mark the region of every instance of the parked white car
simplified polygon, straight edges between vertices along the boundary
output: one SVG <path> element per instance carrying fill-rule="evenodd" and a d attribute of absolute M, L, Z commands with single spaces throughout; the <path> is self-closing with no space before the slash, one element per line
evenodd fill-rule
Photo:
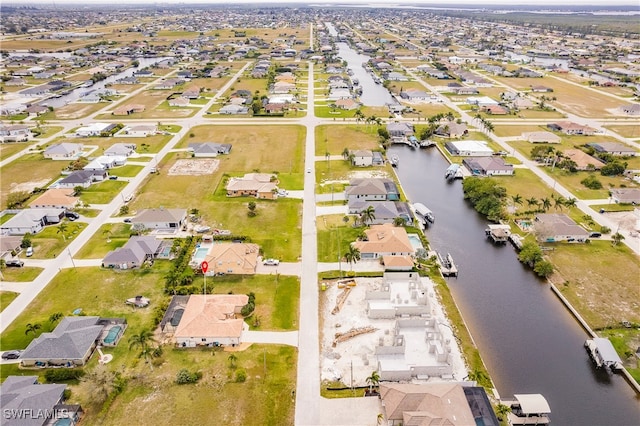
<path fill-rule="evenodd" d="M 273 259 L 269 258 L 271 259 L 265 259 L 263 262 L 264 265 L 271 266 L 275 266 L 279 265 L 279 260 L 277 259 Z"/>

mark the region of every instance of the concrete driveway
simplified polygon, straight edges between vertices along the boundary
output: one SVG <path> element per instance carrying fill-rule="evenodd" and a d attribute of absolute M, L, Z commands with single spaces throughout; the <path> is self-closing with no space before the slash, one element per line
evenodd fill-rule
<path fill-rule="evenodd" d="M 257 274 L 266 274 L 294 276 L 301 276 L 301 263 L 296 263 L 280 262 L 278 266 L 268 265 L 264 265 L 261 261 L 257 264 L 256 271 Z"/>

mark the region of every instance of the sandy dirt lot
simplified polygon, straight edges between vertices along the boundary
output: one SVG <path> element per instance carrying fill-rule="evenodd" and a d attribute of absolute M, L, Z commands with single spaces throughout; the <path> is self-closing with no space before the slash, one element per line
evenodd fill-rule
<path fill-rule="evenodd" d="M 218 168 L 220 160 L 214 159 L 178 159 L 175 163 L 168 171 L 168 175 L 191 175 L 195 176 L 202 175 L 206 175 L 214 173 Z"/>

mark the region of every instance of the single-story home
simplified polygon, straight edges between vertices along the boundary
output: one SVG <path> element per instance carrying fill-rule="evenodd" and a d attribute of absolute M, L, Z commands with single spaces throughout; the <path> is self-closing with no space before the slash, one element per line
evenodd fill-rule
<path fill-rule="evenodd" d="M 79 198 L 74 196 L 74 190 L 71 188 L 52 188 L 47 190 L 41 195 L 30 203 L 29 208 L 62 208 L 67 210 L 71 210 L 78 204 Z"/>
<path fill-rule="evenodd" d="M 187 215 L 187 209 L 173 209 L 155 208 L 153 209 L 142 209 L 132 220 L 133 226 L 139 226 L 145 229 L 156 230 L 179 230 L 186 223 Z"/>
<path fill-rule="evenodd" d="M 128 157 L 134 153 L 137 147 L 137 144 L 125 143 L 115 143 L 104 151 L 104 156 L 119 156 Z"/>
<path fill-rule="evenodd" d="M 234 294 L 223 295 L 219 294 L 205 295 L 194 294 L 189 296 L 185 306 L 179 306 L 183 310 L 181 315 L 172 317 L 175 321 L 165 323 L 174 329 L 173 334 L 177 347 L 216 346 L 235 346 L 241 342 L 242 332 L 248 328 L 240 314 L 242 307 L 248 303 L 248 295 Z"/>
<path fill-rule="evenodd" d="M 125 245 L 110 252 L 103 258 L 102 266 L 106 268 L 123 269 L 130 269 L 140 267 L 145 261 L 156 258 L 162 246 L 162 242 L 154 237 L 150 236 L 132 236 Z"/>
<path fill-rule="evenodd" d="M 174 97 L 176 98 L 169 99 L 168 102 L 169 106 L 176 107 L 182 107 L 189 106 L 191 101 L 187 98 L 181 97 Z"/>
<path fill-rule="evenodd" d="M 202 143 L 190 143 L 187 150 L 193 153 L 194 157 L 215 157 L 222 154 L 229 154 L 231 150 L 232 146 L 231 144 L 224 144 L 209 142 L 204 142 Z"/>
<path fill-rule="evenodd" d="M 112 112 L 112 115 L 121 116 L 126 116 L 134 113 L 141 112 L 145 112 L 145 105 L 139 104 L 127 104 L 116 107 Z"/>
<path fill-rule="evenodd" d="M 616 142 L 599 142 L 593 143 L 586 144 L 596 150 L 594 151 L 601 153 L 605 153 L 616 156 L 634 156 L 638 155 L 638 151 L 631 147 L 625 144 Z"/>
<path fill-rule="evenodd" d="M 366 235 L 366 240 L 353 242 L 351 245 L 359 250 L 363 260 L 368 259 L 376 259 L 385 255 L 398 256 L 410 256 L 414 254 L 414 248 L 409 239 L 405 229 L 402 227 L 397 227 L 390 223 L 373 225 L 368 229 L 364 231 Z"/>
<path fill-rule="evenodd" d="M 463 141 L 453 141 L 445 143 L 445 147 L 452 155 L 459 156 L 474 156 L 479 157 L 486 156 L 490 156 L 493 154 L 493 150 L 487 146 L 487 142 L 483 141 L 469 140 Z"/>
<path fill-rule="evenodd" d="M 235 114 L 248 114 L 248 108 L 241 105 L 230 104 L 223 106 L 219 111 L 220 114 L 224 114 L 228 115 Z"/>
<path fill-rule="evenodd" d="M 108 178 L 108 173 L 104 170 L 79 170 L 81 171 L 76 171 L 70 174 L 56 183 L 58 188 L 73 188 L 80 186 L 87 189 L 93 182 L 103 181 Z"/>
<path fill-rule="evenodd" d="M 605 166 L 605 163 L 598 159 L 589 155 L 583 151 L 579 149 L 569 149 L 562 151 L 562 155 L 566 158 L 576 163 L 576 170 L 598 170 Z"/>
<path fill-rule="evenodd" d="M 151 124 L 145 124 L 143 125 L 137 125 L 127 126 L 122 130 L 121 134 L 131 137 L 144 137 L 156 134 L 158 130 L 157 125 Z"/>
<path fill-rule="evenodd" d="M 90 125 L 81 127 L 76 130 L 75 135 L 79 137 L 85 137 L 100 136 L 104 132 L 108 132 L 116 127 L 116 124 L 112 123 L 93 123 Z"/>
<path fill-rule="evenodd" d="M 534 226 L 535 233 L 539 240 L 549 242 L 561 241 L 565 240 L 571 242 L 575 241 L 579 242 L 583 242 L 588 238 L 589 234 L 585 229 L 578 225 L 568 216 L 564 214 L 539 214 L 535 217 Z"/>
<path fill-rule="evenodd" d="M 216 243 L 211 248 L 205 258 L 209 265 L 209 269 L 206 275 L 225 274 L 238 274 L 251 275 L 255 273 L 259 251 L 259 245 L 251 243 Z"/>
<path fill-rule="evenodd" d="M 558 131 L 568 135 L 593 135 L 597 130 L 588 126 L 584 126 L 576 123 L 565 121 L 561 122 L 550 123 L 546 125 L 550 129 L 554 131 Z"/>
<path fill-rule="evenodd" d="M 45 158 L 56 160 L 67 160 L 77 158 L 82 154 L 83 144 L 82 144 L 64 142 L 51 145 L 46 148 L 43 154 Z"/>
<path fill-rule="evenodd" d="M 85 365 L 91 356 L 98 344 L 111 346 L 115 346 L 126 328 L 126 319 L 108 319 L 95 316 L 75 316 L 73 317 L 64 317 L 52 332 L 44 333 L 32 340 L 20 357 L 22 366 L 29 367 L 37 366 L 42 367 L 51 367 L 56 366 L 73 367 Z"/>
<path fill-rule="evenodd" d="M 230 178 L 226 186 L 227 196 L 234 197 L 249 196 L 264 199 L 275 199 L 276 197 L 277 185 L 273 178 L 273 175 L 266 173 L 249 173 L 240 178 Z"/>
<path fill-rule="evenodd" d="M 8 376 L 0 387 L 0 393 L 2 397 L 0 401 L 0 410 L 4 413 L 3 420 L 3 426 L 18 426 L 60 424 L 64 424 L 68 426 L 75 426 L 81 419 L 83 411 L 80 405 L 68 405 L 64 404 L 65 399 L 64 394 L 67 388 L 67 384 L 42 384 L 38 382 L 38 376 Z M 15 417 L 10 415 L 15 412 Z"/>
<path fill-rule="evenodd" d="M 399 217 L 405 219 L 406 223 L 412 223 L 412 216 L 411 211 L 407 203 L 398 201 L 372 201 L 356 200 L 348 203 L 348 210 L 349 214 L 359 214 L 370 206 L 373 207 L 375 218 L 371 223 L 372 224 L 393 223 L 395 219 Z"/>
<path fill-rule="evenodd" d="M 22 251 L 21 243 L 23 238 L 19 236 L 13 236 L 3 235 L 0 239 L 0 259 L 4 259 L 5 261 L 11 259 L 17 255 Z"/>
<path fill-rule="evenodd" d="M 436 135 L 448 137 L 453 138 L 457 138 L 466 135 L 468 132 L 468 126 L 464 123 L 458 123 L 454 121 L 448 121 L 447 123 L 443 123 L 438 126 L 435 132 Z"/>
<path fill-rule="evenodd" d="M 561 138 L 557 135 L 551 132 L 545 131 L 538 131 L 534 132 L 526 132 L 521 134 L 521 138 L 531 143 L 546 143 L 557 144 L 561 142 Z"/>
<path fill-rule="evenodd" d="M 346 99 L 339 99 L 334 102 L 337 108 L 345 110 L 353 110 L 358 108 L 362 105 L 361 104 L 355 100 L 350 98 Z"/>
<path fill-rule="evenodd" d="M 37 208 L 35 209 L 26 209 L 22 210 L 6 222 L 0 225 L 0 231 L 2 234 L 17 235 L 25 235 L 26 233 L 35 234 L 41 231 L 45 225 L 59 223 L 64 216 L 65 209 L 61 208 Z"/>
<path fill-rule="evenodd" d="M 29 126 L 21 124 L 16 124 L 14 125 L 0 125 L 0 142 L 14 142 L 27 141 L 31 135 L 31 131 Z"/>
<path fill-rule="evenodd" d="M 610 191 L 612 200 L 616 203 L 623 204 L 640 204 L 640 188 L 611 188 Z"/>
<path fill-rule="evenodd" d="M 514 175 L 514 168 L 512 164 L 506 164 L 502 157 L 492 156 L 490 157 L 480 157 L 466 158 L 463 160 L 463 164 L 472 174 L 477 176 L 508 175 Z"/>
<path fill-rule="evenodd" d="M 640 104 L 628 104 L 630 105 L 625 105 L 620 107 L 620 109 L 624 114 L 631 115 L 635 116 L 640 115 Z"/>
<path fill-rule="evenodd" d="M 412 124 L 403 122 L 388 122 L 386 128 L 391 137 L 406 137 L 410 136 L 414 134 L 414 129 Z"/>

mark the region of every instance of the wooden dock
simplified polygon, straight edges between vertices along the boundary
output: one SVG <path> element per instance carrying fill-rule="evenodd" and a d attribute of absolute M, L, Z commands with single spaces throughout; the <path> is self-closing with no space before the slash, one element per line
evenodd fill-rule
<path fill-rule="evenodd" d="M 439 267 L 439 269 L 443 277 L 448 277 L 452 276 L 457 277 L 458 275 L 458 269 L 454 262 L 452 257 L 449 252 L 444 258 L 440 253 L 436 251 L 430 253 L 430 256 L 435 254 L 436 261 Z"/>
<path fill-rule="evenodd" d="M 490 239 L 496 244 L 506 244 L 506 243 L 511 235 L 510 225 L 496 224 L 490 224 L 485 231 L 486 235 Z"/>

